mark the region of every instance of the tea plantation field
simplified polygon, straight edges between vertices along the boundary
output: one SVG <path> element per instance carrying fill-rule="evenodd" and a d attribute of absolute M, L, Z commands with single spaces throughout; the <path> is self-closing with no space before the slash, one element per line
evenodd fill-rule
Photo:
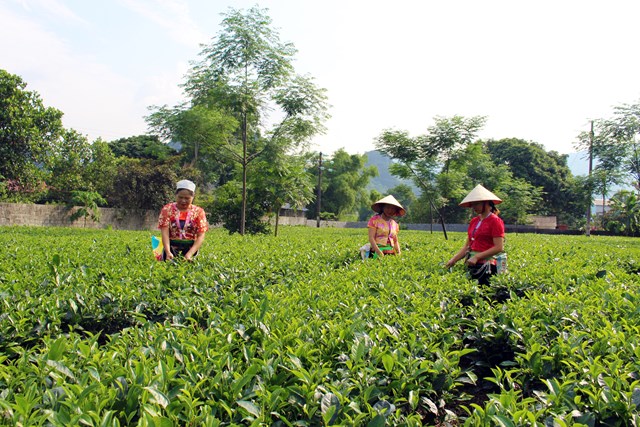
<path fill-rule="evenodd" d="M 195 263 L 161 263 L 153 260 L 149 232 L 7 227 L 0 230 L 0 425 L 170 426 L 311 426 L 334 425 L 379 426 L 640 426 L 640 240 L 628 238 L 508 234 L 509 273 L 494 278 L 491 286 L 480 287 L 466 278 L 462 264 L 449 272 L 442 264 L 462 245 L 465 235 L 401 231 L 402 256 L 362 262 L 356 249 L 366 242 L 366 230 L 282 228 L 279 236 L 230 236 L 223 230 L 211 230 Z"/>

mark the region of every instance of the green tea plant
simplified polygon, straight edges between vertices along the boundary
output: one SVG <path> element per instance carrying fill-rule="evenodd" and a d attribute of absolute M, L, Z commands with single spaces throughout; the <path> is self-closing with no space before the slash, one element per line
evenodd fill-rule
<path fill-rule="evenodd" d="M 508 235 L 509 273 L 494 277 L 489 287 L 469 281 L 462 266 L 447 271 L 443 262 L 461 246 L 464 234 L 452 233 L 449 241 L 439 234 L 402 230 L 403 256 L 362 261 L 357 250 L 366 239 L 365 230 L 285 227 L 277 236 L 238 236 L 212 228 L 195 262 L 160 263 L 152 258 L 148 232 L 51 228 L 8 227 L 1 229 L 0 300 L 0 425 L 274 425 L 289 426 L 314 425 L 617 426 L 638 425 L 640 404 L 639 269 L 640 241 L 630 238 L 533 235 Z"/>

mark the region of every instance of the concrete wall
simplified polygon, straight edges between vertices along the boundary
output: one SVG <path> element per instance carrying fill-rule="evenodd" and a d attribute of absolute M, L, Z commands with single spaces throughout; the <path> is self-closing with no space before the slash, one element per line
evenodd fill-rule
<path fill-rule="evenodd" d="M 557 225 L 557 220 L 556 216 L 530 216 L 531 225 L 535 228 L 544 229 L 556 229 Z"/>
<path fill-rule="evenodd" d="M 320 227 L 345 228 L 367 228 L 367 221 L 332 221 L 320 220 Z M 317 227 L 317 220 L 313 219 L 308 219 L 296 217 L 285 217 L 281 216 L 279 219 L 279 225 L 307 226 L 310 227 Z M 401 225 L 402 229 L 415 230 L 441 232 L 443 227 L 439 224 L 412 224 L 402 223 Z M 463 232 L 467 230 L 468 224 L 446 224 L 446 231 L 458 231 Z"/>
<path fill-rule="evenodd" d="M 505 224 L 505 232 L 510 233 L 517 233 L 576 234 L 571 232 L 563 232 L 555 229 L 555 217 L 539 217 L 540 221 L 534 221 L 534 225 L 519 225 Z M 349 228 L 367 228 L 367 221 L 352 222 L 336 221 L 328 221 L 320 220 L 320 227 Z M 427 231 L 437 233 L 443 232 L 441 223 L 427 224 L 421 224 L 401 223 L 401 229 Z M 280 225 L 291 225 L 300 226 L 317 227 L 317 220 L 289 217 L 280 217 L 279 222 Z M 466 232 L 468 228 L 468 224 L 453 224 L 447 223 L 445 226 L 447 232 Z"/>
<path fill-rule="evenodd" d="M 89 218 L 85 219 L 81 218 L 73 222 L 69 220 L 71 216 L 79 207 L 71 208 L 59 205 L 16 204 L 11 203 L 0 203 L 0 225 L 5 226 L 13 225 L 36 226 L 55 226 L 97 228 L 106 228 L 110 226 L 114 229 L 133 230 L 156 230 L 159 212 L 140 210 L 131 210 L 108 208 L 99 208 L 101 218 L 99 222 L 94 222 Z"/>
<path fill-rule="evenodd" d="M 130 210 L 110 208 L 99 208 L 102 217 L 99 222 L 94 222 L 87 217 L 86 224 L 83 217 L 71 223 L 70 217 L 79 207 L 70 208 L 59 205 L 48 205 L 0 203 L 0 226 L 22 225 L 27 226 L 52 226 L 98 228 L 108 228 L 130 230 L 156 230 L 159 211 L 135 210 Z M 542 221 L 534 225 L 505 225 L 506 232 L 534 233 L 547 232 L 553 233 L 559 231 L 551 227 L 551 222 Z M 317 221 L 299 217 L 289 217 L 281 216 L 278 223 L 283 226 L 300 226 L 317 227 Z M 345 228 L 366 228 L 368 223 L 364 221 L 356 222 L 332 221 L 323 220 L 319 222 L 321 227 Z M 442 232 L 442 226 L 438 224 L 409 224 L 401 223 L 402 229 Z M 465 232 L 468 226 L 467 224 L 446 224 L 446 232 Z M 551 217 L 554 225 L 556 217 Z M 271 224 L 275 224 L 274 218 Z"/>

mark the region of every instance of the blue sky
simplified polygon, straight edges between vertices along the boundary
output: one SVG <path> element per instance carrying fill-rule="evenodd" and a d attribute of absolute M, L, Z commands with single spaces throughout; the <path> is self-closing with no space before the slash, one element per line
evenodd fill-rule
<path fill-rule="evenodd" d="M 209 43 L 218 32 L 222 14 L 230 7 L 245 9 L 255 5 L 268 9 L 282 40 L 293 42 L 298 50 L 295 65 L 298 72 L 310 74 L 327 92 L 331 106 L 327 134 L 314 138 L 312 148 L 328 153 L 340 148 L 359 154 L 374 148 L 374 138 L 387 128 L 404 129 L 415 135 L 425 133 L 435 116 L 489 116 L 481 138 L 515 137 L 543 144 L 549 150 L 571 153 L 577 133 L 588 129 L 589 119 L 611 116 L 612 106 L 639 101 L 640 91 L 637 21 L 640 11 L 640 0 L 540 0 L 536 1 L 486 0 L 433 1 L 429 0 L 314 0 L 265 0 L 260 2 L 236 0 L 3 0 L 0 4 L 0 67 L 20 76 L 28 83 L 27 89 L 37 91 L 47 105 L 64 111 L 64 123 L 93 139 L 100 137 L 107 140 L 145 133 L 147 108 L 152 105 L 174 105 L 183 101 L 180 86 L 191 61 L 197 60 L 201 43 Z"/>

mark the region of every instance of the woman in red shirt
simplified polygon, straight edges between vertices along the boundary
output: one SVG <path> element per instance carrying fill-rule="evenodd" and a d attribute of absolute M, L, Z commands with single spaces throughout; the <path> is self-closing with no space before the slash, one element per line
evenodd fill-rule
<path fill-rule="evenodd" d="M 498 217 L 499 211 L 495 206 L 503 201 L 481 185 L 477 185 L 463 200 L 459 205 L 465 207 L 471 207 L 476 215 L 470 222 L 468 229 L 468 235 L 464 245 L 445 265 L 450 268 L 461 259 L 466 258 L 465 262 L 472 278 L 478 280 L 479 284 L 488 285 L 490 276 L 497 273 L 496 260 L 492 257 L 504 251 L 505 230 L 503 220 Z"/>
<path fill-rule="evenodd" d="M 188 180 L 180 180 L 176 186 L 176 202 L 165 205 L 160 212 L 158 226 L 162 233 L 163 260 L 170 260 L 180 254 L 187 260 L 191 261 L 203 243 L 208 226 L 205 213 L 203 209 L 192 204 L 195 193 L 195 184 Z"/>

